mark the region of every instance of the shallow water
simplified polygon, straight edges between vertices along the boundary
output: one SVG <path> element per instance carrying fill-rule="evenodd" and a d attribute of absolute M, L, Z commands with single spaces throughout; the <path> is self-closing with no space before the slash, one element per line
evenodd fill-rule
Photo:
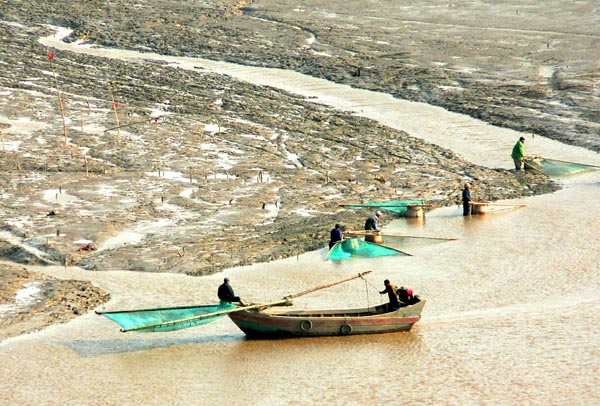
<path fill-rule="evenodd" d="M 600 404 L 600 299 L 598 202 L 600 198 L 600 171 L 564 179 L 564 189 L 552 194 L 521 200 L 528 207 L 464 218 L 458 206 L 429 212 L 425 220 L 385 219 L 385 229 L 414 235 L 454 237 L 456 241 L 408 244 L 403 249 L 413 255 L 337 262 L 324 261 L 325 250 L 267 264 L 259 264 L 201 278 L 178 275 L 123 272 L 91 272 L 62 267 L 35 269 L 58 277 L 85 279 L 111 292 L 113 298 L 103 310 L 194 304 L 215 302 L 217 286 L 225 275 L 231 278 L 234 289 L 247 301 L 267 301 L 367 270 L 373 271 L 368 277 L 297 298 L 296 307 L 332 307 L 377 304 L 384 300 L 377 292 L 385 278 L 410 287 L 428 301 L 422 319 L 411 332 L 381 335 L 266 341 L 249 340 L 226 318 L 208 325 L 175 332 L 150 334 L 120 333 L 117 325 L 101 316 L 87 314 L 67 323 L 0 343 L 1 404 L 254 404 L 265 405 L 344 404 L 384 404 L 397 395 L 399 403 L 482 405 L 512 404 L 579 405 Z M 492 138 L 505 131 L 478 123 L 489 131 L 468 133 L 469 143 L 457 144 L 441 137 L 434 141 L 492 166 L 504 165 L 503 153 L 485 149 L 499 140 Z M 598 162 L 598 155 L 563 145 L 546 147 L 568 156 L 584 156 L 589 163 Z M 405 110 L 399 105 L 393 110 L 381 111 L 374 105 L 360 114 L 392 120 Z M 328 89 L 340 89 L 335 101 L 343 104 L 349 88 L 328 84 Z M 541 149 L 551 144 L 536 136 Z M 436 109 L 436 118 L 442 124 L 446 118 Z M 358 96 L 367 99 L 371 91 Z M 440 134 L 433 128 L 431 136 Z"/>
<path fill-rule="evenodd" d="M 0 397 L 1 404 L 228 404 L 249 402 L 265 405 L 294 404 L 384 404 L 392 392 L 410 403 L 441 404 L 598 404 L 600 377 L 600 278 L 598 272 L 600 222 L 594 217 L 600 197 L 600 173 L 569 179 L 562 191 L 524 200 L 528 207 L 464 219 L 458 206 L 429 212 L 424 222 L 399 218 L 385 224 L 386 229 L 413 235 L 454 237 L 456 241 L 407 244 L 403 249 L 413 255 L 336 262 L 324 261 L 325 250 L 267 264 L 260 264 L 202 278 L 179 275 L 120 272 L 87 272 L 72 268 L 43 268 L 46 273 L 65 278 L 83 278 L 112 292 L 114 299 L 103 307 L 107 310 L 215 302 L 216 288 L 225 274 L 231 278 L 235 291 L 248 301 L 267 301 L 367 270 L 374 271 L 366 277 L 296 299 L 296 307 L 330 307 L 381 303 L 382 298 L 377 292 L 385 278 L 412 288 L 428 300 L 423 317 L 411 332 L 381 335 L 266 341 L 250 341 L 226 318 L 204 326 L 175 332 L 147 334 L 120 333 L 116 323 L 90 313 L 68 323 L 0 343 L 2 387 Z"/>

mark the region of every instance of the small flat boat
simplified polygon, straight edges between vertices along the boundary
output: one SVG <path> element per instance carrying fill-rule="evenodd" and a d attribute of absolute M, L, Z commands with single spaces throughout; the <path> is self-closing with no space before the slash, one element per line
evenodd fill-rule
<path fill-rule="evenodd" d="M 285 310 L 272 308 L 245 310 L 229 313 L 230 319 L 250 338 L 273 338 L 296 337 L 325 336 L 336 336 L 398 332 L 410 330 L 414 324 L 420 320 L 425 301 L 415 296 L 412 304 L 390 310 L 388 304 L 365 308 L 346 309 L 310 310 Z"/>
<path fill-rule="evenodd" d="M 493 212 L 504 211 L 511 209 L 515 209 L 522 208 L 527 206 L 527 204 L 523 204 L 517 203 L 513 204 L 507 203 L 501 203 L 479 202 L 471 202 L 471 215 L 482 215 Z"/>

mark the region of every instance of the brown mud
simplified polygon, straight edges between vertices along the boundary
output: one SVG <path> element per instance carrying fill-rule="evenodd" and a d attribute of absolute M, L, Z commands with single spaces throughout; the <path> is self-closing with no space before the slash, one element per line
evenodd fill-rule
<path fill-rule="evenodd" d="M 1 258 L 17 263 L 69 264 L 96 271 L 118 269 L 203 275 L 231 267 L 288 257 L 326 246 L 330 227 L 340 221 L 349 228 L 361 228 L 367 213 L 340 208 L 346 202 L 423 198 L 435 208 L 459 203 L 459 193 L 465 181 L 473 183 L 478 201 L 510 199 L 555 191 L 559 185 L 538 173 L 517 173 L 470 164 L 450 151 L 410 137 L 410 135 L 272 88 L 260 87 L 200 71 L 182 71 L 165 64 L 148 61 L 133 64 L 69 52 L 52 52 L 39 44 L 39 37 L 54 33 L 49 25 L 75 29 L 68 42 L 76 39 L 114 48 L 150 51 L 170 55 L 213 58 L 244 64 L 287 68 L 353 86 L 381 91 L 472 115 L 494 124 L 555 138 L 598 151 L 597 68 L 575 63 L 571 68 L 560 62 L 581 55 L 568 40 L 572 36 L 554 32 L 530 38 L 526 46 L 521 31 L 506 25 L 495 30 L 470 29 L 463 21 L 450 24 L 433 9 L 420 10 L 421 23 L 429 29 L 415 29 L 415 11 L 410 1 L 395 30 L 377 21 L 381 14 L 363 20 L 344 14 L 342 2 L 328 5 L 329 13 L 309 1 L 298 10 L 285 2 L 175 2 L 158 0 L 136 4 L 128 1 L 62 2 L 10 1 L 2 5 L 0 71 Z M 5 304 L 22 284 L 15 281 L 36 278 L 18 266 L 5 269 L 0 291 Z M 76 307 L 78 314 L 108 297 L 101 292 L 89 293 L 86 304 L 71 304 L 62 308 L 70 316 Z M 54 292 L 68 292 L 68 281 L 48 281 Z M 531 78 L 532 67 L 544 64 L 550 74 Z M 510 45 L 496 47 L 493 32 Z M 594 35 L 578 33 L 583 47 Z M 511 73 L 501 62 L 511 58 L 513 65 Z M 485 33 L 470 41 L 469 32 Z M 75 281 L 70 291 L 82 291 Z"/>

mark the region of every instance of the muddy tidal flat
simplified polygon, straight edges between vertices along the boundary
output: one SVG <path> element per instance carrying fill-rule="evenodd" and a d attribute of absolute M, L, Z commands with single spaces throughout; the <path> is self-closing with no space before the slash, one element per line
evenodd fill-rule
<path fill-rule="evenodd" d="M 303 2 L 301 6 L 287 2 L 63 1 L 59 8 L 54 2 L 14 0 L 2 3 L 0 68 L 0 252 L 4 268 L 0 297 L 9 306 L 16 300 L 15 280 L 24 276 L 26 264 L 76 265 L 93 272 L 116 269 L 145 272 L 168 272 L 204 275 L 232 267 L 293 256 L 326 246 L 330 227 L 340 221 L 349 228 L 361 228 L 366 212 L 343 210 L 339 203 L 422 198 L 434 208 L 457 205 L 463 183 L 473 183 L 478 200 L 490 201 L 554 192 L 561 185 L 539 174 L 476 166 L 453 152 L 374 122 L 271 87 L 257 86 L 203 70 L 185 71 L 168 64 L 143 59 L 135 63 L 49 49 L 38 40 L 67 27 L 71 33 L 63 41 L 168 55 L 206 58 L 248 65 L 282 68 L 467 114 L 493 124 L 600 151 L 599 81 L 598 12 L 591 3 L 558 1 L 452 4 L 445 2 L 406 2 L 392 10 L 362 6 L 350 11 L 344 2 Z M 104 292 L 92 291 L 85 306 L 64 306 L 62 312 L 72 317 L 109 298 Z M 66 291 L 89 290 L 78 285 Z"/>

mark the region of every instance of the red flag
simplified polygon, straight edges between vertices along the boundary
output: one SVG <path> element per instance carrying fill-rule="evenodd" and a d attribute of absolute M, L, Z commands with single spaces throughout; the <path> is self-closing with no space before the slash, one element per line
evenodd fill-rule
<path fill-rule="evenodd" d="M 52 53 L 49 53 L 48 56 L 49 60 L 52 61 L 54 60 L 54 57 Z"/>
<path fill-rule="evenodd" d="M 121 107 L 120 106 L 120 104 L 119 103 L 115 101 L 114 103 L 114 107 L 117 108 Z"/>

